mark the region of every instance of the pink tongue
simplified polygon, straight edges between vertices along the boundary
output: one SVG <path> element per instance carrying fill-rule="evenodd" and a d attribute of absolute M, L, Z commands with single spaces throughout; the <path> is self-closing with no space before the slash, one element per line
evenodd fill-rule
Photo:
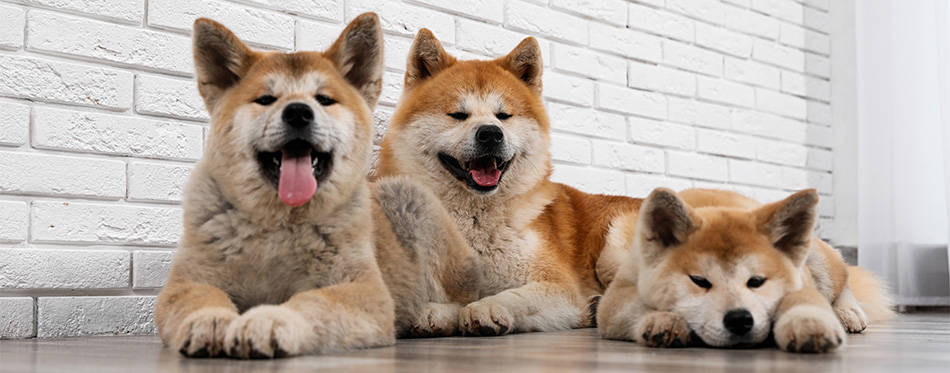
<path fill-rule="evenodd" d="M 478 185 L 483 186 L 493 186 L 497 184 L 499 180 L 502 172 L 495 167 L 491 166 L 492 167 L 478 168 L 473 167 L 470 171 L 472 175 L 473 179 Z"/>
<path fill-rule="evenodd" d="M 305 153 L 299 154 L 292 154 L 286 149 L 282 149 L 282 162 L 280 167 L 279 194 L 282 201 L 289 206 L 296 207 L 302 205 L 312 198 L 317 189 L 317 182 L 315 178 L 311 164 L 310 149 L 307 149 Z"/>

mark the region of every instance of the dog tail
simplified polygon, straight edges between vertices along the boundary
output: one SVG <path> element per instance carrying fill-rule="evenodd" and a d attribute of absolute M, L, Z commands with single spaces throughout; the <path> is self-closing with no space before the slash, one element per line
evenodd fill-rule
<path fill-rule="evenodd" d="M 852 292 L 864 311 L 873 322 L 878 322 L 885 321 L 895 316 L 894 304 L 888 288 L 876 275 L 865 269 L 855 266 L 849 266 L 848 271 L 849 285 Z"/>

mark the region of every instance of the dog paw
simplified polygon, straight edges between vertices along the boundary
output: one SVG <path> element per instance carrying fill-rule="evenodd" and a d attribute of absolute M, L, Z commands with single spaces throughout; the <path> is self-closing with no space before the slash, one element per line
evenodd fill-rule
<path fill-rule="evenodd" d="M 298 312 L 279 306 L 266 305 L 253 308 L 231 322 L 225 337 L 225 350 L 230 358 L 253 359 L 264 359 L 298 355 L 306 352 L 311 348 L 314 339 L 310 324 Z"/>
<path fill-rule="evenodd" d="M 461 331 L 463 335 L 485 336 L 499 336 L 509 334 L 512 330 L 512 325 L 513 317 L 510 311 L 504 306 L 491 300 L 481 300 L 470 304 L 464 307 L 459 313 L 459 323 Z"/>
<path fill-rule="evenodd" d="M 239 315 L 232 310 L 221 307 L 199 309 L 189 314 L 181 324 L 170 346 L 177 348 L 182 355 L 196 358 L 219 357 L 225 356 L 224 343 L 226 332 L 229 325 Z"/>
<path fill-rule="evenodd" d="M 841 324 L 833 313 L 821 308 L 813 306 L 798 306 L 789 310 L 778 319 L 773 330 L 777 345 L 784 350 L 790 352 L 815 353 L 827 352 L 841 346 L 845 341 L 845 332 Z"/>
<path fill-rule="evenodd" d="M 412 337 L 440 337 L 456 335 L 459 333 L 458 323 L 460 307 L 456 304 L 432 303 L 428 303 L 421 311 L 419 316 L 413 325 L 409 332 Z"/>
<path fill-rule="evenodd" d="M 638 341 L 649 347 L 684 347 L 688 345 L 690 341 L 690 331 L 686 320 L 679 314 L 674 312 L 660 311 L 656 311 L 645 314 L 641 317 L 636 327 L 635 338 Z"/>
<path fill-rule="evenodd" d="M 853 304 L 834 305 L 833 309 L 842 326 L 850 333 L 859 333 L 865 330 L 869 324 L 870 320 L 869 318 L 860 306 L 856 303 L 851 303 Z"/>

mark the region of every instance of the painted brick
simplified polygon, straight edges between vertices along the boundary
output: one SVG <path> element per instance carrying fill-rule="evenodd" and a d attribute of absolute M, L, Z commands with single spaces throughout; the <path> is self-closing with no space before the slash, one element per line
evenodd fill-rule
<path fill-rule="evenodd" d="M 564 131 L 583 135 L 611 139 L 622 139 L 625 135 L 624 116 L 570 105 L 559 104 L 553 102 L 548 104 L 548 112 L 553 130 Z"/>
<path fill-rule="evenodd" d="M 196 160 L 200 158 L 202 153 L 202 129 L 200 125 L 151 120 L 130 116 L 109 115 L 85 111 L 77 111 L 38 107 L 34 109 L 33 120 L 33 145 L 38 148 L 155 158 L 185 159 Z"/>
<path fill-rule="evenodd" d="M 696 129 L 691 126 L 633 117 L 627 118 L 628 128 L 628 141 L 633 143 L 654 145 L 688 150 L 696 148 Z"/>
<path fill-rule="evenodd" d="M 175 246 L 182 232 L 182 211 L 178 208 L 96 204 L 81 202 L 33 202 L 31 236 L 33 242 L 68 243 L 85 244 L 100 243 L 123 244 L 137 244 L 157 246 Z"/>
<path fill-rule="evenodd" d="M 143 74 L 138 74 L 136 78 L 136 97 L 135 108 L 137 113 L 172 117 L 177 118 L 205 121 L 209 119 L 204 103 L 197 90 L 197 83 L 192 80 L 175 79 Z"/>
<path fill-rule="evenodd" d="M 0 102 L 0 145 L 12 145 L 16 146 L 25 144 L 29 137 L 30 113 L 30 107 L 25 105 L 16 104 L 12 103 Z"/>
<path fill-rule="evenodd" d="M 746 133 L 794 142 L 801 142 L 805 141 L 806 133 L 805 123 L 800 121 L 781 117 L 771 114 L 759 112 L 751 110 L 734 110 L 731 114 L 731 125 L 732 129 Z"/>
<path fill-rule="evenodd" d="M 184 189 L 193 168 L 192 165 L 142 162 L 129 162 L 128 171 L 128 199 L 133 200 L 178 202 L 182 201 Z"/>
<path fill-rule="evenodd" d="M 29 152 L 0 152 L 0 175 L 17 175 L 17 177 L 0 177 L 0 193 L 9 194 L 29 194 L 90 197 L 96 198 L 115 199 L 125 197 L 125 163 L 121 161 L 51 155 Z"/>
<path fill-rule="evenodd" d="M 402 93 L 404 80 L 403 78 L 404 74 L 385 71 L 383 74 L 383 85 L 379 100 L 380 104 L 396 105 Z"/>
<path fill-rule="evenodd" d="M 532 33 L 540 34 L 555 39 L 580 44 L 588 44 L 588 22 L 581 18 L 565 14 L 555 10 L 516 0 L 508 0 L 505 8 L 506 19 L 505 23 L 506 27 Z"/>
<path fill-rule="evenodd" d="M 659 62 L 662 58 L 662 39 L 655 36 L 624 28 L 618 28 L 598 23 L 591 23 L 590 28 L 590 47 L 596 49 L 619 54 L 630 58 L 655 62 Z"/>
<path fill-rule="evenodd" d="M 666 0 L 665 4 L 666 8 L 671 10 L 691 17 L 700 20 L 716 24 L 722 24 L 725 19 L 725 6 L 717 0 Z"/>
<path fill-rule="evenodd" d="M 751 144 L 755 144 L 756 154 L 756 159 L 761 161 L 799 167 L 804 167 L 809 150 L 804 145 L 782 141 L 778 141 L 759 139 Z"/>
<path fill-rule="evenodd" d="M 26 202 L 18 201 L 6 201 L 0 200 L 0 242 L 24 242 L 27 238 L 29 219 L 29 206 Z"/>
<path fill-rule="evenodd" d="M 140 250 L 133 252 L 133 266 L 132 273 L 133 289 L 149 289 L 160 288 L 164 286 L 168 277 L 174 255 L 174 251 L 148 251 Z"/>
<path fill-rule="evenodd" d="M 86 14 L 92 16 L 104 18 L 122 23 L 138 25 L 142 24 L 145 13 L 145 0 L 96 0 L 92 1 L 82 0 L 15 0 L 25 4 L 36 6 Z"/>
<path fill-rule="evenodd" d="M 810 74 L 825 78 L 831 78 L 831 64 L 829 58 L 810 53 L 805 53 L 805 71 Z"/>
<path fill-rule="evenodd" d="M 756 100 L 755 92 L 752 87 L 745 85 L 724 80 L 704 77 L 698 77 L 698 97 L 707 100 L 727 104 L 745 107 L 751 107 L 755 106 Z"/>
<path fill-rule="evenodd" d="M 93 67 L 37 58 L 20 56 L 0 55 L 0 77 L 0 96 L 4 96 L 51 102 L 83 105 L 109 109 L 125 110 L 131 107 L 132 99 L 132 74 L 121 70 Z"/>
<path fill-rule="evenodd" d="M 34 299 L 30 297 L 5 297 L 0 299 L 0 340 L 5 339 L 11 339 L 30 338 L 36 335 L 34 328 L 35 321 L 34 316 Z"/>
<path fill-rule="evenodd" d="M 649 172 L 655 173 L 664 171 L 665 167 L 665 159 L 663 150 L 655 148 L 629 144 L 604 141 L 594 140 L 593 153 L 593 163 L 599 166 L 623 170 Z"/>
<path fill-rule="evenodd" d="M 663 45 L 663 63 L 683 69 L 707 75 L 718 76 L 722 75 L 723 56 L 717 53 L 689 45 L 672 41 L 665 41 Z"/>
<path fill-rule="evenodd" d="M 819 9 L 826 11 L 828 11 L 829 10 L 830 0 L 804 0 L 804 4 L 814 8 Z"/>
<path fill-rule="evenodd" d="M 381 26 L 387 32 L 413 38 L 420 29 L 427 28 L 439 39 L 441 43 L 451 45 L 455 43 L 455 23 L 453 17 L 447 17 L 442 13 L 422 7 L 406 5 L 395 1 L 361 0 L 346 0 L 347 12 L 349 18 L 364 12 L 375 12 L 380 16 Z"/>
<path fill-rule="evenodd" d="M 831 125 L 832 119 L 831 107 L 829 104 L 813 101 L 807 101 L 807 119 L 809 122 L 827 125 Z"/>
<path fill-rule="evenodd" d="M 833 153 L 828 150 L 812 148 L 807 148 L 807 166 L 810 168 L 828 171 L 832 171 L 834 167 Z"/>
<path fill-rule="evenodd" d="M 727 129 L 730 127 L 731 119 L 730 109 L 714 104 L 706 103 L 688 99 L 682 99 L 671 96 L 668 100 L 668 106 L 669 120 L 675 122 L 694 125 L 704 127 Z"/>
<path fill-rule="evenodd" d="M 623 194 L 625 189 L 624 173 L 614 170 L 597 169 L 588 167 L 560 164 L 555 164 L 551 180 L 555 182 L 567 184 L 580 190 L 589 193 L 618 194 Z"/>
<path fill-rule="evenodd" d="M 625 26 L 627 23 L 626 11 L 627 3 L 621 0 L 551 0 L 551 6 L 565 11 L 577 13 L 618 26 Z"/>
<path fill-rule="evenodd" d="M 746 58 L 750 56 L 752 48 L 752 39 L 747 35 L 731 31 L 721 27 L 713 26 L 703 23 L 696 23 L 696 41 L 699 45 L 728 54 L 740 57 Z"/>
<path fill-rule="evenodd" d="M 752 9 L 795 24 L 802 24 L 804 20 L 804 12 L 803 5 L 795 1 L 783 0 L 752 0 L 751 7 Z"/>
<path fill-rule="evenodd" d="M 411 40 L 407 38 L 399 38 L 394 37 L 385 39 L 384 54 L 384 64 L 385 68 L 401 71 L 405 71 L 407 64 L 407 58 L 411 45 Z M 545 61 L 545 63 L 549 63 L 549 61 Z"/>
<path fill-rule="evenodd" d="M 808 172 L 805 170 L 800 168 L 782 167 L 782 187 L 793 190 L 800 190 L 810 188 L 809 183 Z"/>
<path fill-rule="evenodd" d="M 806 126 L 806 144 L 830 149 L 833 147 L 834 141 L 834 132 L 832 128 L 819 125 L 812 125 L 810 124 Z"/>
<path fill-rule="evenodd" d="M 43 250 L 19 248 L 17 249 L 0 249 L 0 288 L 5 289 L 116 289 L 128 287 L 130 278 L 130 255 L 129 251 L 111 250 Z"/>
<path fill-rule="evenodd" d="M 590 141 L 586 139 L 554 133 L 551 136 L 551 145 L 552 159 L 555 161 L 579 164 L 590 164 L 592 159 L 592 151 Z"/>
<path fill-rule="evenodd" d="M 410 0 L 413 2 L 418 3 L 441 10 L 464 16 L 499 24 L 504 21 L 504 0 L 457 1 L 429 0 Z"/>
<path fill-rule="evenodd" d="M 295 46 L 295 50 L 300 51 L 310 50 L 313 51 L 322 51 L 331 46 L 345 26 L 344 24 L 329 24 L 320 22 L 306 21 L 297 21 L 295 28 L 296 33 Z M 405 66 L 405 55 L 404 53 L 402 64 L 403 69 Z"/>
<path fill-rule="evenodd" d="M 525 35 L 520 33 L 502 29 L 496 26 L 488 25 L 480 22 L 461 19 L 458 22 L 456 47 L 458 48 L 493 57 L 506 55 L 526 37 Z M 542 39 L 538 40 L 542 53 L 542 59 L 546 64 L 550 64 L 550 42 Z M 402 58 L 405 60 L 405 53 Z"/>
<path fill-rule="evenodd" d="M 698 129 L 696 134 L 697 138 L 697 150 L 704 153 L 751 159 L 755 158 L 756 149 L 753 145 L 756 139 L 751 136 L 715 130 L 702 129 Z"/>
<path fill-rule="evenodd" d="M 0 49 L 18 49 L 22 48 L 24 39 L 25 19 L 26 11 L 20 8 L 8 6 L 0 4 Z"/>
<path fill-rule="evenodd" d="M 37 301 L 37 312 L 38 316 L 37 335 L 41 338 L 52 338 L 96 335 L 155 334 L 154 312 L 155 296 L 126 296 L 106 297 L 98 296 L 96 297 L 40 297 Z"/>
<path fill-rule="evenodd" d="M 28 49 L 95 59 L 182 74 L 192 74 L 192 41 L 187 37 L 146 30 L 136 27 L 125 26 L 104 22 L 66 16 L 54 13 L 31 10 L 28 16 L 29 32 L 26 45 Z"/>
<path fill-rule="evenodd" d="M 696 94 L 696 76 L 690 73 L 679 70 L 647 63 L 630 62 L 627 75 L 627 84 L 629 87 L 661 92 L 684 96 L 692 96 Z"/>
<path fill-rule="evenodd" d="M 810 30 L 805 29 L 798 26 L 787 24 L 782 24 L 780 41 L 784 44 L 816 53 L 827 55 L 830 51 L 830 38 L 825 34 Z"/>
<path fill-rule="evenodd" d="M 549 71 L 545 71 L 543 80 L 544 88 L 544 96 L 549 99 L 569 103 L 573 105 L 592 106 L 594 99 L 594 82 L 585 79 Z"/>
<path fill-rule="evenodd" d="M 553 66 L 560 71 L 570 72 L 583 75 L 591 78 L 616 82 L 621 82 L 626 80 L 626 62 L 622 58 L 591 51 L 586 49 L 555 43 L 552 47 Z"/>
<path fill-rule="evenodd" d="M 777 19 L 745 9 L 732 7 L 727 7 L 725 15 L 725 26 L 734 30 L 749 34 L 754 35 L 773 40 L 778 39 L 780 34 L 780 23 Z"/>
<path fill-rule="evenodd" d="M 628 11 L 628 21 L 629 27 L 672 38 L 690 42 L 694 40 L 695 22 L 689 18 L 641 5 L 630 3 Z"/>
<path fill-rule="evenodd" d="M 828 194 L 832 193 L 833 189 L 833 178 L 831 173 L 818 171 L 808 171 L 808 185 L 813 188 L 814 188 L 820 193 L 824 194 Z"/>
<path fill-rule="evenodd" d="M 669 177 L 665 176 L 637 173 L 626 175 L 626 195 L 635 198 L 646 198 L 655 189 L 660 187 L 667 188 L 677 191 L 681 191 L 693 187 L 693 182 L 689 180 Z"/>
<path fill-rule="evenodd" d="M 374 145 L 379 145 L 382 141 L 385 135 L 394 113 L 394 109 L 387 107 L 377 107 L 373 114 L 374 120 Z"/>
<path fill-rule="evenodd" d="M 725 57 L 724 76 L 728 79 L 748 84 L 760 86 L 773 89 L 780 89 L 780 69 L 750 60 L 737 59 L 730 57 Z"/>
<path fill-rule="evenodd" d="M 667 106 L 666 101 L 666 97 L 657 93 L 635 90 L 623 87 L 603 84 L 598 84 L 597 95 L 597 107 L 606 110 L 658 119 L 665 119 Z"/>
<path fill-rule="evenodd" d="M 781 186 L 782 180 L 782 167 L 755 162 L 736 160 L 729 160 L 729 181 L 738 183 L 777 188 Z"/>
<path fill-rule="evenodd" d="M 805 65 L 805 59 L 804 54 L 801 50 L 760 39 L 756 39 L 753 44 L 753 49 L 752 58 L 759 61 L 796 71 L 804 71 Z"/>
<path fill-rule="evenodd" d="M 729 167 L 726 159 L 714 156 L 691 153 L 676 152 L 670 151 L 667 154 L 667 160 L 668 174 L 676 176 L 715 181 L 727 181 L 729 178 Z"/>
<path fill-rule="evenodd" d="M 223 24 L 236 34 L 241 39 L 254 44 L 271 46 L 288 50 L 294 48 L 294 20 L 289 16 L 277 13 L 220 1 L 210 0 L 148 0 L 148 25 L 154 27 L 180 31 L 188 33 L 192 30 L 194 21 L 200 16 L 213 19 Z"/>
<path fill-rule="evenodd" d="M 291 14 L 338 22 L 342 22 L 344 14 L 344 1 L 312 0 L 233 0 L 231 1 L 245 2 L 257 5 L 263 8 Z M 351 15 L 356 17 L 356 14 Z"/>
<path fill-rule="evenodd" d="M 805 120 L 807 114 L 806 101 L 803 99 L 769 90 L 757 88 L 755 91 L 755 107 L 760 110 L 788 117 Z"/>

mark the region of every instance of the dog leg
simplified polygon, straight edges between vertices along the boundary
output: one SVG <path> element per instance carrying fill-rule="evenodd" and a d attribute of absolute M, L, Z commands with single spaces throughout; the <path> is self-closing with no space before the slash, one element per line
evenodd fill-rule
<path fill-rule="evenodd" d="M 462 306 L 456 303 L 428 303 L 422 309 L 417 320 L 414 322 L 409 334 L 414 337 L 440 337 L 451 336 L 459 334 L 458 316 Z"/>
<path fill-rule="evenodd" d="M 320 353 L 389 345 L 394 344 L 394 314 L 392 300 L 378 272 L 374 270 L 364 269 L 362 278 L 349 283 L 345 283 L 298 293 L 281 305 L 263 305 L 252 308 L 230 323 L 225 339 L 225 348 L 231 358 L 267 358 L 289 356 L 311 353 Z"/>
<path fill-rule="evenodd" d="M 467 305 L 459 312 L 459 321 L 463 335 L 488 336 L 503 335 L 514 332 L 566 330 L 577 327 L 581 324 L 582 316 L 585 312 L 583 301 L 572 286 L 566 283 L 544 282 L 533 282 L 519 288 L 510 289 Z"/>
<path fill-rule="evenodd" d="M 773 331 L 776 343 L 781 349 L 791 352 L 816 353 L 827 352 L 841 346 L 845 341 L 846 333 L 827 300 L 809 280 L 802 289 L 785 296 L 779 306 Z"/>
<path fill-rule="evenodd" d="M 869 324 L 870 320 L 847 285 L 832 305 L 832 308 L 843 326 L 850 333 L 859 333 L 865 330 Z"/>
<path fill-rule="evenodd" d="M 179 351 L 187 357 L 217 357 L 225 355 L 224 338 L 229 325 L 238 316 L 237 309 L 225 292 L 218 288 L 207 285 L 190 283 L 170 282 L 159 295 L 156 305 L 155 318 L 159 333 L 166 345 Z"/>

